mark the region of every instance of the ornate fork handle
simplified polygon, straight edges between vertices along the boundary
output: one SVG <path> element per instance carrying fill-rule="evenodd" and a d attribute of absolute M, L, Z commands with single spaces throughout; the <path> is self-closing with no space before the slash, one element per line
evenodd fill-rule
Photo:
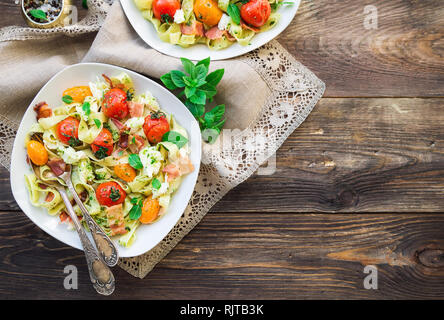
<path fill-rule="evenodd" d="M 58 190 L 65 204 L 66 209 L 74 224 L 75 228 L 79 235 L 84 251 L 91 281 L 94 287 L 99 294 L 106 295 L 112 294 L 115 288 L 115 279 L 110 269 L 105 263 L 87 236 L 83 228 L 76 215 L 64 188 L 62 187 L 57 187 Z"/>
<path fill-rule="evenodd" d="M 118 261 L 118 252 L 112 240 L 107 236 L 103 230 L 90 215 L 88 211 L 79 197 L 72 183 L 71 179 L 64 179 L 66 183 L 71 194 L 72 194 L 75 201 L 80 208 L 85 218 L 92 235 L 97 248 L 103 259 L 108 266 L 112 267 L 116 265 Z"/>

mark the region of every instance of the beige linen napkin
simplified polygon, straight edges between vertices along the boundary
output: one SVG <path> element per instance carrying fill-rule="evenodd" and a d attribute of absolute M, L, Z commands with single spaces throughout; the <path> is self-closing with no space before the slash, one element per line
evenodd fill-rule
<path fill-rule="evenodd" d="M 119 265 L 133 275 L 142 278 L 198 223 L 215 203 L 230 190 L 253 174 L 263 162 L 273 155 L 286 138 L 304 121 L 324 92 L 325 86 L 316 76 L 298 62 L 275 40 L 263 47 L 241 57 L 229 60 L 211 62 L 210 69 L 225 68 L 225 74 L 218 88 L 216 103 L 225 103 L 227 121 L 220 138 L 212 145 L 203 143 L 203 152 L 202 163 L 197 184 L 187 209 L 171 232 L 152 250 L 138 257 L 121 259 Z M 30 100 L 49 77 L 64 66 L 80 61 L 109 63 L 130 69 L 156 79 L 168 71 L 181 68 L 180 60 L 159 53 L 145 44 L 132 29 L 123 12 L 118 1 L 113 6 L 89 50 L 85 55 L 89 38 L 76 39 L 58 38 L 48 41 L 37 42 L 33 41 L 0 43 L 0 63 L 10 61 L 4 70 L 0 70 L 3 80 L 8 73 L 10 81 L 1 80 L 0 90 L 11 93 L 6 97 L 0 96 L 0 130 L 12 132 L 11 126 L 19 120 Z M 12 138 L 8 134 L 0 138 L 0 147 L 7 151 Z"/>

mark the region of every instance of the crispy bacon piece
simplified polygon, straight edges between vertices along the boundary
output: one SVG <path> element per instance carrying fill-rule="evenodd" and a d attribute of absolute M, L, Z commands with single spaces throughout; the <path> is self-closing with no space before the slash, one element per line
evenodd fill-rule
<path fill-rule="evenodd" d="M 165 167 L 162 171 L 168 174 L 168 177 L 167 182 L 169 182 L 180 176 L 187 174 L 193 171 L 194 171 L 194 167 L 190 160 L 188 156 L 184 157 L 179 157 L 179 159 L 170 164 Z"/>
<path fill-rule="evenodd" d="M 37 104 L 36 104 L 33 109 L 37 113 L 36 117 L 38 121 L 41 118 L 47 118 L 52 116 L 52 110 L 48 105 L 46 102 L 41 102 Z"/>
<path fill-rule="evenodd" d="M 50 168 L 53 173 L 57 176 L 59 176 L 65 172 L 66 170 L 66 163 L 61 159 L 55 158 L 50 160 L 49 160 L 47 164 Z"/>
<path fill-rule="evenodd" d="M 224 30 L 224 34 L 229 41 L 234 41 L 237 39 L 231 35 L 227 30 Z"/>
<path fill-rule="evenodd" d="M 222 38 L 223 34 L 224 36 L 224 31 L 219 29 L 217 26 L 212 27 L 212 28 L 205 32 L 205 36 L 209 39 L 212 40 L 216 40 Z"/>
<path fill-rule="evenodd" d="M 143 104 L 134 102 L 132 101 L 128 101 L 128 105 L 129 109 L 130 117 L 141 117 L 143 116 L 144 106 Z"/>
<path fill-rule="evenodd" d="M 189 35 L 195 35 L 202 36 L 202 38 L 205 34 L 204 29 L 204 27 L 202 23 L 197 21 L 192 21 L 194 22 L 190 25 L 183 23 L 180 25 L 181 31 L 182 34 Z"/>
<path fill-rule="evenodd" d="M 102 76 L 108 84 L 112 90 L 112 88 L 118 88 L 124 90 L 125 88 L 125 86 L 124 85 L 120 83 L 115 85 L 113 84 L 111 79 L 107 76 L 104 74 L 102 74 Z"/>
<path fill-rule="evenodd" d="M 55 195 L 53 192 L 49 192 L 46 197 L 45 200 L 46 202 L 50 202 L 54 199 Z"/>
<path fill-rule="evenodd" d="M 84 202 L 88 199 L 88 195 L 89 195 L 87 191 L 85 190 L 83 191 L 79 194 L 80 201 L 81 200 L 83 202 Z"/>
<path fill-rule="evenodd" d="M 121 131 L 126 128 L 124 124 L 118 120 L 114 118 L 111 118 L 111 120 L 115 126 L 116 126 L 119 131 Z"/>
<path fill-rule="evenodd" d="M 126 231 L 125 226 L 123 215 L 122 204 L 120 204 L 113 206 L 109 207 L 106 209 L 106 213 L 108 221 L 111 231 L 111 235 L 117 235 L 117 234 L 121 235 L 127 233 L 127 229 Z"/>
<path fill-rule="evenodd" d="M 256 33 L 260 32 L 260 29 L 258 28 L 253 27 L 246 24 L 242 21 L 241 22 L 241 26 L 242 28 L 250 30 L 256 32 Z"/>
<path fill-rule="evenodd" d="M 146 143 L 146 140 L 141 136 L 137 134 L 133 134 L 135 135 L 130 135 L 129 140 L 130 141 L 129 148 L 132 153 L 139 153 L 141 149 L 145 147 Z M 134 140 L 134 144 L 133 142 Z"/>

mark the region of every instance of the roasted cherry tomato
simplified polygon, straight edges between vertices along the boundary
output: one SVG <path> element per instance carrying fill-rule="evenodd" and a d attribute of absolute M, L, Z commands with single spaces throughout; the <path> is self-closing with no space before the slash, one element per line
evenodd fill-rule
<path fill-rule="evenodd" d="M 196 16 L 197 20 L 201 21 L 206 25 L 211 27 L 217 25 L 221 18 L 223 13 L 221 9 L 220 10 L 218 6 L 217 1 L 211 0 L 196 0 L 194 4 L 193 10 Z"/>
<path fill-rule="evenodd" d="M 96 197 L 100 205 L 109 207 L 120 204 L 124 202 L 126 197 L 126 193 L 123 189 L 118 183 L 114 181 L 109 181 L 111 182 L 106 182 L 99 185 L 96 190 Z"/>
<path fill-rule="evenodd" d="M 121 120 L 125 118 L 128 114 L 129 110 L 127 100 L 127 94 L 122 89 L 118 88 L 113 88 L 105 93 L 103 102 L 102 106 L 104 114 L 108 117 L 117 119 Z"/>
<path fill-rule="evenodd" d="M 180 9 L 180 2 L 176 0 L 154 0 L 152 5 L 153 11 L 155 17 L 163 22 L 168 22 L 172 23 L 174 20 L 174 16 L 176 12 L 176 11 Z"/>
<path fill-rule="evenodd" d="M 155 144 L 161 141 L 164 134 L 170 130 L 168 120 L 163 112 L 153 112 L 146 117 L 143 126 L 144 133 L 147 138 L 149 142 Z"/>
<path fill-rule="evenodd" d="M 150 196 L 144 200 L 142 208 L 142 213 L 139 219 L 140 222 L 144 224 L 152 223 L 158 216 L 160 209 L 159 201 L 156 199 L 152 199 L 152 197 Z"/>
<path fill-rule="evenodd" d="M 125 163 L 121 164 L 119 164 L 114 167 L 114 172 L 118 178 L 119 178 L 127 182 L 130 182 L 134 180 L 137 174 L 135 170 L 129 164 Z"/>
<path fill-rule="evenodd" d="M 78 138 L 79 120 L 74 117 L 70 116 L 63 120 L 58 123 L 56 128 L 57 130 L 57 135 L 60 141 L 73 147 L 77 146 L 81 144 L 81 142 Z"/>
<path fill-rule="evenodd" d="M 248 24 L 255 27 L 260 27 L 264 25 L 268 19 L 271 13 L 271 7 L 268 0 L 251 0 L 247 3 L 242 5 L 240 12 L 243 20 Z"/>
<path fill-rule="evenodd" d="M 74 102 L 83 103 L 85 98 L 88 96 L 92 96 L 89 86 L 78 86 L 71 88 L 67 89 L 63 92 L 63 96 L 69 95 L 68 96 L 72 97 L 73 101 Z"/>
<path fill-rule="evenodd" d="M 91 145 L 91 148 L 94 154 L 98 159 L 102 159 L 106 157 L 111 155 L 113 151 L 113 138 L 111 133 L 108 129 L 104 128 L 103 128 L 99 134 L 95 139 Z"/>
<path fill-rule="evenodd" d="M 32 162 L 36 165 L 41 166 L 46 164 L 48 160 L 48 153 L 43 144 L 37 141 L 33 140 L 32 140 L 27 143 L 27 152 L 28 156 Z"/>

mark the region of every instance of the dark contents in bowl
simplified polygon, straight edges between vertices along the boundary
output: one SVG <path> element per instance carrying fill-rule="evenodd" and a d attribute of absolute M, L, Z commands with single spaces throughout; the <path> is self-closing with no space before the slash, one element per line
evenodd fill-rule
<path fill-rule="evenodd" d="M 63 0 L 24 0 L 23 6 L 28 17 L 32 20 L 37 23 L 48 23 L 54 21 L 60 14 L 62 10 Z"/>

